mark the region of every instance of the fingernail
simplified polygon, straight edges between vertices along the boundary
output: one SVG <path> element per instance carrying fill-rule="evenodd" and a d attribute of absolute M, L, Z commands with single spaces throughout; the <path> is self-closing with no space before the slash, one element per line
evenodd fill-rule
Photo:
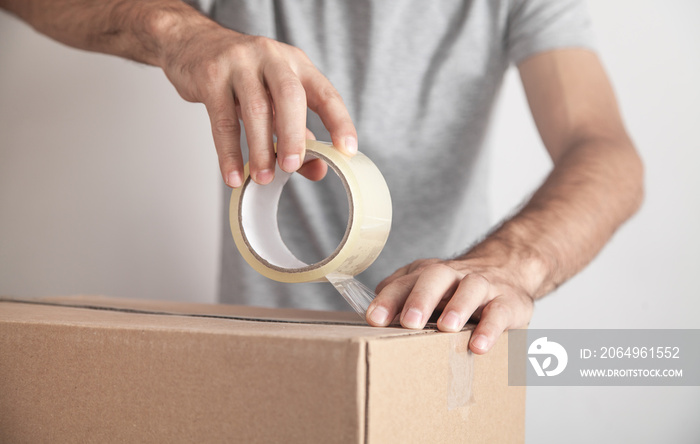
<path fill-rule="evenodd" d="M 227 177 L 226 182 L 229 187 L 236 188 L 241 186 L 242 182 L 240 174 L 236 171 L 229 173 Z"/>
<path fill-rule="evenodd" d="M 461 320 L 459 316 L 456 312 L 451 310 L 445 315 L 443 317 L 441 321 L 442 326 L 448 329 L 453 331 L 457 331 L 460 327 Z"/>
<path fill-rule="evenodd" d="M 357 141 L 354 137 L 346 137 L 345 142 L 345 147 L 347 151 L 351 154 L 355 154 L 358 150 L 358 146 Z"/>
<path fill-rule="evenodd" d="M 281 167 L 285 171 L 290 173 L 296 171 L 300 166 L 300 156 L 297 154 L 293 154 L 287 156 L 283 159 Z"/>
<path fill-rule="evenodd" d="M 374 323 L 378 325 L 385 325 L 389 314 L 385 308 L 381 306 L 377 306 L 370 314 L 370 320 Z"/>
<path fill-rule="evenodd" d="M 473 338 L 472 342 L 472 346 L 476 348 L 481 350 L 485 350 L 487 346 L 488 342 L 488 338 L 486 336 L 482 335 L 477 335 Z"/>
<path fill-rule="evenodd" d="M 256 173 L 255 178 L 257 183 L 262 184 L 267 184 L 272 181 L 273 175 L 273 174 L 272 170 L 268 169 L 264 169 Z"/>
<path fill-rule="evenodd" d="M 402 325 L 407 328 L 411 328 L 416 329 L 422 327 L 422 315 L 421 311 L 415 308 L 410 308 L 405 314 L 402 321 Z"/>

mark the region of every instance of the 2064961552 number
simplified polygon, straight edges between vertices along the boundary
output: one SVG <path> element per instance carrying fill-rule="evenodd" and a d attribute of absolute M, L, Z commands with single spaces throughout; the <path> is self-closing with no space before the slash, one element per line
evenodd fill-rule
<path fill-rule="evenodd" d="M 642 346 L 640 347 L 608 347 L 604 346 L 600 348 L 600 358 L 603 359 L 677 359 L 680 357 L 680 347 L 663 346 L 651 347 Z"/>

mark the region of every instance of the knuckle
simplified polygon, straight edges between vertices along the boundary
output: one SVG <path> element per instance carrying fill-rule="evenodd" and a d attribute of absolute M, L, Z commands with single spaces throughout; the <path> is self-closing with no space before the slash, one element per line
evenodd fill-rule
<path fill-rule="evenodd" d="M 479 273 L 470 273 L 465 276 L 464 279 L 469 285 L 476 287 L 483 290 L 487 290 L 490 286 L 490 283 L 486 277 Z"/>
<path fill-rule="evenodd" d="M 285 79 L 281 82 L 278 87 L 278 91 L 279 99 L 290 102 L 295 102 L 299 103 L 305 100 L 305 95 L 303 87 L 298 79 L 293 77 Z"/>
<path fill-rule="evenodd" d="M 292 154 L 302 154 L 305 147 L 304 138 L 294 134 L 282 136 L 280 135 L 277 136 L 277 141 L 278 151 L 287 155 Z"/>
<path fill-rule="evenodd" d="M 216 135 L 228 135 L 232 133 L 236 133 L 239 129 L 239 123 L 237 119 L 226 117 L 214 119 L 213 125 L 213 129 Z"/>
<path fill-rule="evenodd" d="M 294 46 L 290 46 L 290 62 L 295 69 L 306 69 L 310 68 L 312 69 L 316 69 L 313 63 L 306 53 L 301 49 Z"/>
<path fill-rule="evenodd" d="M 285 43 L 274 40 L 273 41 L 275 45 L 275 49 L 280 51 L 281 55 L 293 66 L 300 62 L 304 63 L 310 60 L 304 51 L 298 47 Z"/>
<path fill-rule="evenodd" d="M 242 168 L 242 163 L 239 150 L 225 150 L 218 153 L 219 162 L 222 166 L 226 166 L 228 168 Z"/>
<path fill-rule="evenodd" d="M 342 99 L 338 91 L 331 85 L 324 86 L 319 92 L 319 96 L 321 103 L 326 105 L 330 104 L 334 102 L 341 101 L 342 103 Z"/>
<path fill-rule="evenodd" d="M 408 279 L 402 277 L 397 279 L 396 279 L 387 285 L 385 288 L 393 293 L 403 293 L 408 294 L 412 290 L 413 286 L 412 281 Z"/>
<path fill-rule="evenodd" d="M 255 43 L 255 37 L 247 37 L 239 43 L 228 46 L 221 53 L 219 59 L 220 62 L 225 62 L 227 67 L 243 69 L 250 67 L 255 64 L 259 53 L 257 45 Z"/>
<path fill-rule="evenodd" d="M 439 259 L 435 258 L 429 259 L 420 259 L 413 262 L 407 266 L 407 272 L 410 273 L 414 272 L 414 271 L 423 269 L 431 265 L 439 262 Z"/>
<path fill-rule="evenodd" d="M 263 149 L 250 149 L 249 154 L 249 158 L 252 169 L 257 171 L 263 169 L 268 168 L 274 164 L 274 160 L 275 158 L 273 150 Z"/>
<path fill-rule="evenodd" d="M 258 36 L 255 40 L 256 43 L 259 47 L 270 50 L 271 49 L 277 49 L 280 43 L 273 39 L 266 37 L 262 36 Z"/>
<path fill-rule="evenodd" d="M 289 45 L 287 45 L 289 51 L 296 57 L 300 59 L 306 60 L 310 60 L 309 59 L 306 53 L 300 48 L 295 46 Z"/>
<path fill-rule="evenodd" d="M 448 273 L 453 274 L 455 270 L 449 266 L 443 263 L 432 263 L 426 267 L 426 271 L 437 274 L 444 274 Z"/>
<path fill-rule="evenodd" d="M 274 51 L 278 51 L 279 43 L 273 39 L 267 37 L 261 36 L 250 36 L 250 41 L 249 39 L 250 46 L 256 53 L 261 54 L 267 54 Z"/>
<path fill-rule="evenodd" d="M 509 305 L 497 299 L 492 300 L 484 309 L 485 314 L 492 316 L 495 315 L 502 318 L 506 318 L 510 316 L 511 312 L 511 309 Z"/>
<path fill-rule="evenodd" d="M 271 106 L 268 100 L 263 98 L 255 98 L 248 101 L 244 108 L 244 113 L 248 115 L 253 118 L 269 118 L 271 114 Z"/>

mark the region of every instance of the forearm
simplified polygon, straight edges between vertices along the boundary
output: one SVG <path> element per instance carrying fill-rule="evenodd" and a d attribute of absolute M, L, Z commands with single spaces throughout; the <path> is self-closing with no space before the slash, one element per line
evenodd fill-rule
<path fill-rule="evenodd" d="M 9 11 L 28 23 L 38 31 L 60 42 L 79 49 L 110 54 L 153 65 L 160 65 L 165 41 L 172 43 L 174 38 L 182 38 L 187 34 L 182 32 L 184 27 L 205 26 L 214 26 L 214 23 L 180 0 L 148 0 L 136 1 L 114 0 L 101 1 L 81 0 L 0 0 L 0 7 Z"/>
<path fill-rule="evenodd" d="M 622 135 L 615 138 L 597 138 L 585 139 L 566 150 L 545 182 L 517 214 L 505 222 L 482 242 L 465 255 L 469 257 L 492 256 L 495 251 L 498 256 L 505 254 L 511 270 L 516 270 L 523 286 L 533 299 L 542 297 L 574 275 L 593 259 L 619 226 L 635 212 L 641 203 L 643 195 L 643 167 L 640 159 L 628 138 Z"/>

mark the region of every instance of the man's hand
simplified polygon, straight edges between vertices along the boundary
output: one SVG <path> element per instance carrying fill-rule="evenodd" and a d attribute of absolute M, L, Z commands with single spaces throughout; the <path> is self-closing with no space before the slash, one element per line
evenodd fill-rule
<path fill-rule="evenodd" d="M 307 139 L 306 118 L 307 106 L 317 113 L 330 133 L 335 146 L 351 156 L 357 151 L 357 133 L 339 94 L 300 49 L 263 37 L 248 36 L 224 28 L 210 21 L 197 22 L 155 32 L 163 35 L 170 34 L 170 38 L 165 39 L 159 63 L 184 100 L 205 103 L 211 122 L 213 135 L 223 178 L 230 187 L 239 187 L 242 183 L 243 167 L 240 142 L 241 130 L 239 119 L 243 122 L 249 147 L 250 173 L 254 181 L 261 184 L 268 184 L 274 176 L 275 153 L 273 147 L 273 134 L 277 135 L 277 160 L 284 171 L 293 172 L 301 168 Z M 305 165 L 301 172 L 311 179 L 322 178 L 327 167 L 321 160 Z"/>
<path fill-rule="evenodd" d="M 377 291 L 378 295 L 368 308 L 366 321 L 374 326 L 387 326 L 397 315 L 402 327 L 422 330 L 435 309 L 443 310 L 436 324 L 440 331 L 453 332 L 461 330 L 470 318 L 480 319 L 471 339 L 470 346 L 475 353 L 482 354 L 490 350 L 503 331 L 512 328 L 525 327 L 529 322 L 533 312 L 534 296 L 537 292 L 535 275 L 544 269 L 531 259 L 519 259 L 511 257 L 504 248 L 493 248 L 483 244 L 459 259 L 449 260 L 427 259 L 416 261 L 398 270 L 379 284 Z M 531 270 L 532 275 L 522 275 L 518 270 Z"/>

